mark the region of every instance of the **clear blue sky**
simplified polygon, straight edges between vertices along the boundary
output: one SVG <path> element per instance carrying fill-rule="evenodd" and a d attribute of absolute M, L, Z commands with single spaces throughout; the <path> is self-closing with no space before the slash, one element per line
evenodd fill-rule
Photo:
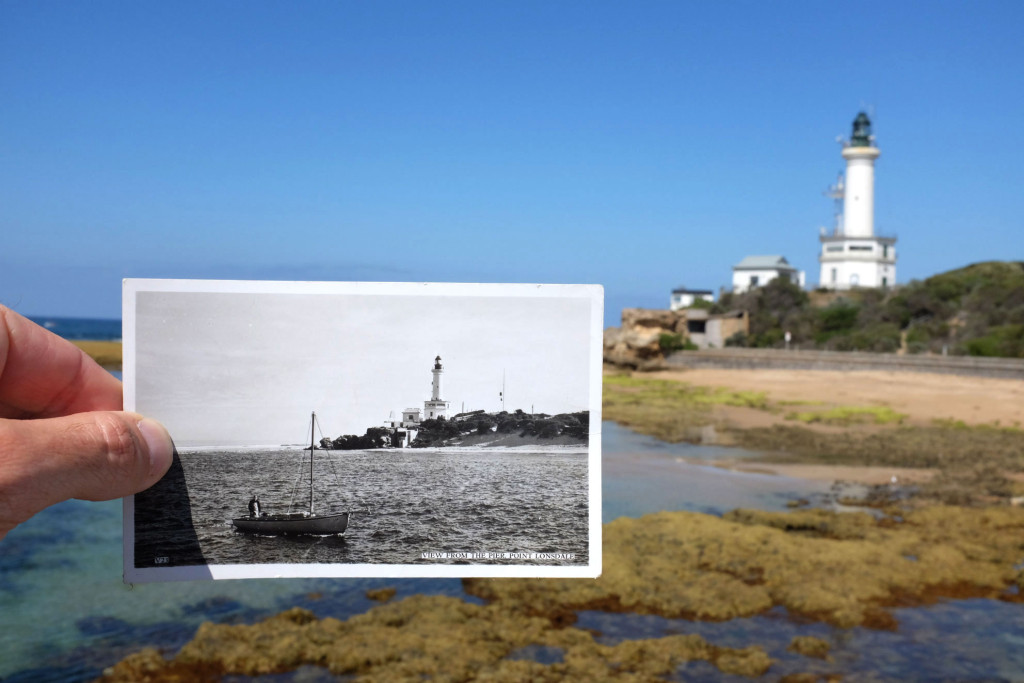
<path fill-rule="evenodd" d="M 610 324 L 624 305 L 665 306 L 673 285 L 715 289 L 730 282 L 730 266 L 749 254 L 783 254 L 817 283 L 818 227 L 831 223 L 832 205 L 821 193 L 843 166 L 835 136 L 846 135 L 861 104 L 871 104 L 881 157 L 876 168 L 876 229 L 899 237 L 899 282 L 987 259 L 1024 259 L 1021 153 L 1024 149 L 1024 2 L 655 2 L 625 3 L 577 2 L 0 2 L 0 300 L 25 314 L 119 317 L 121 277 L 584 282 L 605 284 Z"/>

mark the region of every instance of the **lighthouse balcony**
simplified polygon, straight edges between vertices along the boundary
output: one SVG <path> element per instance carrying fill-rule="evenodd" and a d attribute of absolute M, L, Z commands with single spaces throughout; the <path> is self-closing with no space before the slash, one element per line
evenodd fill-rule
<path fill-rule="evenodd" d="M 819 263 L 834 262 L 869 262 L 894 265 L 896 261 L 895 251 L 889 250 L 888 255 L 883 255 L 882 250 L 873 250 L 870 251 L 822 252 L 819 256 Z"/>
<path fill-rule="evenodd" d="M 872 242 L 885 245 L 892 245 L 896 243 L 898 238 L 896 234 L 888 235 L 876 234 L 869 236 L 864 236 L 858 237 L 840 232 L 830 234 L 824 234 L 820 235 L 820 241 L 824 244 L 830 244 L 848 242 Z"/>

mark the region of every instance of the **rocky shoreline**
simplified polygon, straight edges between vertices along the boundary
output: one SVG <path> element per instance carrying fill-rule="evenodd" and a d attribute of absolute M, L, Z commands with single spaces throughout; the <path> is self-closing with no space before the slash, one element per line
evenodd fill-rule
<path fill-rule="evenodd" d="M 598 610 L 710 621 L 743 618 L 781 608 L 802 623 L 822 622 L 842 628 L 899 629 L 890 607 L 929 604 L 943 598 L 983 597 L 1008 602 L 1024 602 L 1024 570 L 1018 569 L 1024 535 L 1024 510 L 1013 508 L 968 509 L 946 506 L 907 509 L 894 506 L 878 515 L 802 510 L 786 513 L 737 510 L 721 518 L 690 512 L 663 512 L 636 519 L 622 518 L 604 525 L 604 574 L 595 581 L 560 579 L 468 579 L 463 582 L 467 594 L 484 599 L 483 606 L 452 597 L 416 595 L 382 605 L 342 622 L 296 608 L 253 625 L 203 625 L 190 642 L 169 659 L 152 648 L 130 656 L 104 673 L 103 682 L 217 680 L 228 674 L 252 676 L 289 672 L 308 665 L 364 681 L 421 681 L 424 677 L 458 681 L 579 680 L 662 681 L 686 661 L 704 660 L 723 673 L 757 677 L 770 671 L 775 661 L 758 642 L 737 648 L 720 646 L 698 635 L 674 635 L 602 645 L 597 634 L 573 626 L 581 610 Z M 811 660 L 828 658 L 828 643 L 808 634 L 795 637 L 787 649 Z M 533 648 L 557 654 L 547 663 L 518 655 Z M 394 593 L 385 591 L 373 600 L 388 600 Z"/>

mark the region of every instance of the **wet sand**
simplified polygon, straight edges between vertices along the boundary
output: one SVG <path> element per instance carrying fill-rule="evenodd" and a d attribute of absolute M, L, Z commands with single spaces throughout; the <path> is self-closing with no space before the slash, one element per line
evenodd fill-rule
<path fill-rule="evenodd" d="M 736 472 L 753 472 L 816 481 L 842 481 L 870 485 L 922 483 L 934 478 L 936 470 L 921 468 L 874 467 L 834 465 L 764 463 L 755 461 L 730 461 L 717 463 L 713 466 Z"/>

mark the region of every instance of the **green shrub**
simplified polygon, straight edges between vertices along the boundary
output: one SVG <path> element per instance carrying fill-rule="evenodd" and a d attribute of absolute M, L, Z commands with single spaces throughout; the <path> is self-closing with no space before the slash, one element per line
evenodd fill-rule
<path fill-rule="evenodd" d="M 847 332 L 853 329 L 856 324 L 860 308 L 845 301 L 840 300 L 825 308 L 818 311 L 818 331 L 816 338 L 821 342 L 827 341 L 830 337 Z"/>
<path fill-rule="evenodd" d="M 968 354 L 974 356 L 1019 357 L 1024 357 L 1024 325 L 1006 325 L 991 328 L 988 335 L 966 341 L 965 346 Z"/>
<path fill-rule="evenodd" d="M 926 327 L 918 325 L 910 328 L 907 333 L 906 339 L 908 346 L 912 344 L 918 344 L 927 347 L 927 343 L 932 339 L 931 335 Z"/>
<path fill-rule="evenodd" d="M 770 328 L 751 338 L 751 346 L 759 348 L 772 348 L 778 346 L 783 343 L 784 337 L 784 331 L 780 328 Z"/>
<path fill-rule="evenodd" d="M 746 333 L 742 331 L 738 331 L 725 340 L 725 347 L 746 347 L 748 344 L 748 337 Z"/>
<path fill-rule="evenodd" d="M 688 308 L 707 310 L 711 309 L 714 305 L 715 302 L 700 298 L 696 298 L 693 302 Z"/>
<path fill-rule="evenodd" d="M 926 353 L 929 349 L 928 345 L 924 343 L 920 342 L 908 342 L 907 347 L 907 352 L 911 354 L 917 354 Z"/>
<path fill-rule="evenodd" d="M 879 352 L 894 352 L 900 348 L 900 329 L 893 323 L 877 323 L 855 331 L 851 336 L 853 347 L 857 350 Z"/>
<path fill-rule="evenodd" d="M 659 337 L 659 347 L 663 352 L 667 353 L 684 349 L 685 345 L 681 334 L 662 333 Z"/>

